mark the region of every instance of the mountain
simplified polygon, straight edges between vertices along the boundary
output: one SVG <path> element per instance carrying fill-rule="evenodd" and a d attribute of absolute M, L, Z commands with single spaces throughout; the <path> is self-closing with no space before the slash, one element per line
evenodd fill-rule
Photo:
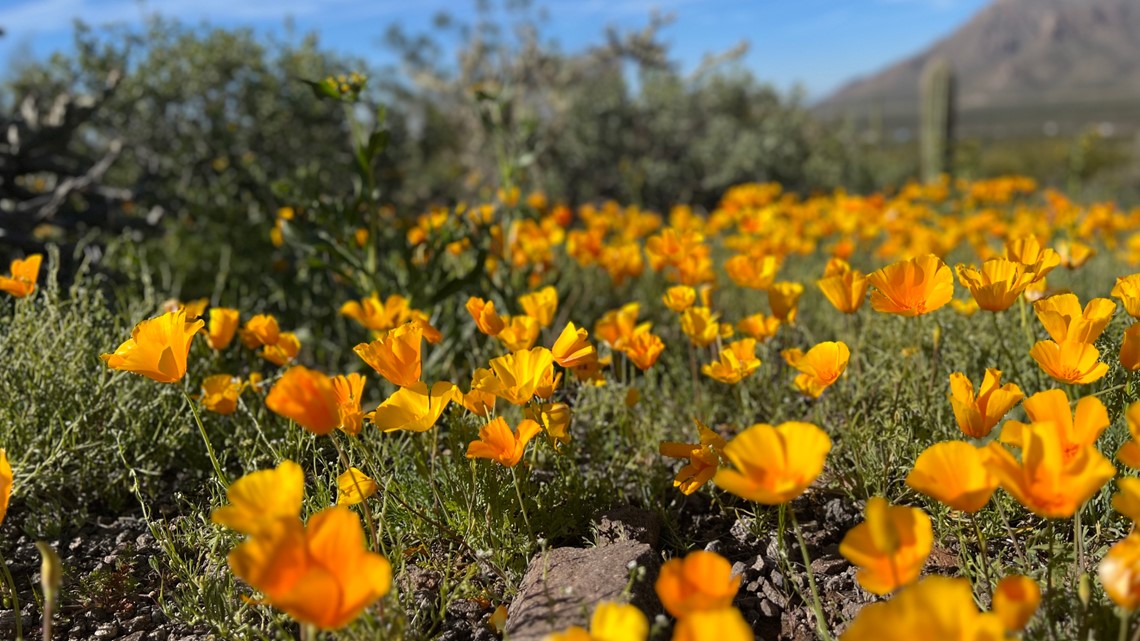
<path fill-rule="evenodd" d="M 923 67 L 933 58 L 944 57 L 956 71 L 959 117 L 963 130 L 980 129 L 999 135 L 1050 132 L 1058 133 L 1096 123 L 1107 123 L 1107 133 L 1127 133 L 1140 125 L 1140 0 L 995 0 L 952 34 L 919 53 L 870 76 L 852 81 L 816 105 L 817 112 L 828 118 L 882 119 L 891 128 L 913 126 L 918 114 L 918 86 Z"/>

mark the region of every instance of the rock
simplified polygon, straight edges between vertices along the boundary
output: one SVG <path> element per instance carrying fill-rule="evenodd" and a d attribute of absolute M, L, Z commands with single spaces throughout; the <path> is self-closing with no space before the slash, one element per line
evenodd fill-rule
<path fill-rule="evenodd" d="M 841 573 L 850 565 L 847 561 L 840 557 L 821 557 L 813 560 L 811 566 L 812 571 L 818 576 L 828 576 Z"/>
<path fill-rule="evenodd" d="M 660 538 L 661 522 L 659 517 L 655 513 L 629 506 L 625 506 L 608 511 L 600 516 L 595 528 L 599 545 L 625 540 L 640 542 L 652 548 L 656 548 Z"/>
<path fill-rule="evenodd" d="M 123 637 L 120 637 L 120 641 L 143 641 L 146 632 L 138 631 Z"/>
<path fill-rule="evenodd" d="M 516 598 L 509 608 L 506 631 L 512 641 L 541 641 L 547 634 L 574 625 L 586 627 L 595 604 L 603 600 L 629 601 L 651 618 L 659 611 L 659 604 L 654 593 L 653 586 L 659 566 L 658 558 L 648 544 L 630 540 L 619 540 L 596 548 L 555 548 L 539 554 L 531 561 Z M 630 583 L 631 571 L 640 575 L 633 581 L 628 600 L 623 593 Z"/>

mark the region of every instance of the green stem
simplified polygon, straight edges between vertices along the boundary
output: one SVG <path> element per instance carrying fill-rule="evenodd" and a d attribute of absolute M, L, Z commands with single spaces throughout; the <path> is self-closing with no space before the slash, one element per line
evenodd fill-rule
<path fill-rule="evenodd" d="M 1076 565 L 1075 572 L 1075 577 L 1079 578 L 1085 570 L 1085 546 L 1084 535 L 1081 520 L 1081 511 L 1083 505 L 1078 508 L 1074 514 L 1074 539 L 1076 550 L 1076 557 L 1074 561 Z"/>
<path fill-rule="evenodd" d="M 521 512 L 530 538 L 533 541 L 535 537 L 534 532 L 529 521 L 524 501 L 522 495 L 518 478 L 515 467 L 510 468 L 515 491 L 519 502 Z"/>
<path fill-rule="evenodd" d="M 831 641 L 831 636 L 828 630 L 821 603 L 811 567 L 811 561 L 802 532 L 793 508 L 789 506 L 788 511 L 802 555 L 812 598 L 812 605 L 816 620 L 817 634 L 825 641 Z"/>
<path fill-rule="evenodd" d="M 1056 640 L 1056 632 L 1053 619 L 1050 615 L 1050 607 L 1054 596 L 1053 589 L 1053 569 L 1055 553 L 1055 527 L 1054 520 L 1050 519 L 1049 522 L 1048 535 L 1049 539 L 1048 546 L 1048 557 L 1046 569 L 1046 582 L 1045 603 L 1046 609 L 1045 618 L 1050 634 L 1050 638 Z"/>
<path fill-rule="evenodd" d="M 183 395 L 190 408 L 195 421 L 206 448 L 210 460 L 214 469 L 217 479 L 224 489 L 228 489 L 229 483 L 216 456 L 214 449 L 202 422 L 199 413 L 195 404 L 188 394 L 183 390 Z"/>
<path fill-rule="evenodd" d="M 0 552 L 0 568 L 11 595 L 13 610 L 15 616 L 16 636 L 16 641 L 23 641 L 22 620 L 21 610 L 16 589 L 16 585 L 5 558 Z"/>
<path fill-rule="evenodd" d="M 372 539 L 372 550 L 380 549 L 380 540 L 377 533 L 375 522 L 372 516 L 367 497 L 366 498 L 355 473 L 351 477 L 356 490 L 361 497 L 361 504 L 369 529 Z M 344 450 L 338 441 L 334 432 L 329 434 L 329 440 L 333 443 L 334 447 L 337 451 L 342 464 L 347 472 L 352 468 L 352 466 Z"/>
<path fill-rule="evenodd" d="M 315 625 L 307 623 L 301 624 L 301 635 L 300 637 L 301 641 L 317 641 L 318 635 L 317 629 Z"/>
<path fill-rule="evenodd" d="M 985 593 L 989 596 L 992 604 L 992 595 L 993 585 L 989 565 L 986 541 L 975 514 L 971 512 L 970 517 L 979 545 L 982 562 L 983 574 L 985 579 L 986 585 Z"/>
<path fill-rule="evenodd" d="M 1131 611 L 1123 608 L 1119 608 L 1119 623 L 1120 623 L 1117 637 L 1118 641 L 1126 641 L 1129 627 L 1129 622 Z"/>

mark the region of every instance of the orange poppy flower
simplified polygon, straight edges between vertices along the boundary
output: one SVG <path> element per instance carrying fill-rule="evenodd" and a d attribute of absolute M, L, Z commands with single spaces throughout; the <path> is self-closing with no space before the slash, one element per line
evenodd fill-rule
<path fill-rule="evenodd" d="M 1037 610 L 1041 599 L 1041 593 L 1039 585 L 1032 578 L 1022 575 L 1010 575 L 1001 579 L 994 590 L 992 608 L 993 612 L 1001 619 L 1004 628 L 1009 632 L 1015 632 L 1024 629 L 1027 624 Z"/>
<path fill-rule="evenodd" d="M 270 314 L 259 314 L 249 319 L 239 333 L 244 344 L 250 349 L 256 349 L 265 345 L 274 345 L 280 340 L 280 330 L 277 320 Z"/>
<path fill-rule="evenodd" d="M 413 311 L 408 300 L 404 297 L 397 294 L 390 295 L 386 300 L 381 301 L 377 293 L 372 293 L 368 298 L 357 301 L 350 301 L 343 304 L 340 309 L 340 314 L 353 319 L 366 329 L 375 332 L 382 332 L 390 330 L 406 322 L 411 319 Z"/>
<path fill-rule="evenodd" d="M 562 403 L 542 403 L 538 404 L 531 404 L 524 408 L 524 416 L 534 421 L 542 426 L 553 441 L 560 444 L 568 444 L 571 439 L 569 428 L 572 416 L 569 405 Z"/>
<path fill-rule="evenodd" d="M 323 373 L 300 366 L 295 366 L 288 369 L 270 390 L 266 398 L 266 405 L 270 410 L 295 422 L 305 429 L 317 435 L 325 435 L 340 425 L 339 405 L 332 379 Z"/>
<path fill-rule="evenodd" d="M 721 350 L 717 361 L 702 366 L 701 370 L 703 374 L 720 382 L 728 384 L 734 384 L 753 374 L 761 364 L 760 359 L 755 356 L 756 340 L 751 338 L 746 338 L 728 344 Z"/>
<path fill-rule="evenodd" d="M 655 364 L 665 346 L 660 337 L 648 331 L 641 331 L 634 334 L 623 346 L 621 350 L 637 367 L 643 371 L 647 370 Z"/>
<path fill-rule="evenodd" d="M 894 263 L 868 275 L 868 280 L 874 289 L 871 294 L 871 305 L 876 311 L 906 316 L 917 316 L 932 312 L 950 302 L 953 297 L 953 276 L 949 267 L 936 256 L 929 254 Z"/>
<path fill-rule="evenodd" d="M 9 505 L 14 479 L 13 472 L 5 449 L 0 448 L 0 525 L 4 521 Z"/>
<path fill-rule="evenodd" d="M 359 517 L 345 506 L 335 506 L 323 510 L 310 518 L 307 528 L 297 517 L 277 519 L 271 527 L 236 547 L 229 555 L 228 560 L 234 574 L 262 593 L 265 602 L 285 612 L 297 620 L 329 631 L 342 628 L 359 616 L 362 611 L 389 591 L 391 583 L 391 566 L 385 558 L 367 550 Z"/>
<path fill-rule="evenodd" d="M 1106 592 L 1113 602 L 1126 610 L 1131 611 L 1140 607 L 1140 532 L 1134 532 L 1110 548 L 1098 567 L 1098 575 Z"/>
<path fill-rule="evenodd" d="M 533 347 L 538 338 L 541 328 L 539 321 L 527 315 L 516 315 L 507 319 L 503 330 L 496 337 L 508 350 L 513 351 L 527 350 Z"/>
<path fill-rule="evenodd" d="M 727 607 L 720 609 L 695 612 L 677 622 L 673 634 L 672 641 L 753 641 L 755 636 L 751 626 L 746 622 L 739 610 L 733 607 Z"/>
<path fill-rule="evenodd" d="M 1073 457 L 1065 461 L 1059 430 L 1051 423 L 1031 423 L 1021 430 L 1021 462 L 1016 461 L 1010 452 L 994 441 L 988 445 L 991 455 L 991 469 L 999 479 L 1001 486 L 1026 508 L 1043 518 L 1069 518 L 1087 500 L 1098 491 L 1117 472 L 1112 464 L 1092 446 L 1081 447 Z"/>
<path fill-rule="evenodd" d="M 605 601 L 597 605 L 591 618 L 589 631 L 577 626 L 572 626 L 562 631 L 547 635 L 544 641 L 645 641 L 649 632 L 649 624 L 644 614 L 634 606 Z"/>
<path fill-rule="evenodd" d="M 1038 341 L 1030 351 L 1030 356 L 1036 361 L 1043 371 L 1057 381 L 1072 384 L 1088 384 L 1101 378 L 1108 372 L 1108 365 L 1098 361 L 1099 351 L 1090 343 L 1067 341 L 1059 344 L 1052 340 Z"/>
<path fill-rule="evenodd" d="M 1140 522 L 1140 478 L 1134 477 L 1123 477 L 1116 480 L 1119 491 L 1112 496 L 1112 505 L 1115 510 L 1131 519 L 1135 523 Z"/>
<path fill-rule="evenodd" d="M 506 467 L 514 467 L 521 459 L 528 442 L 543 429 L 533 420 L 525 419 L 519 423 L 516 434 L 502 417 L 496 417 L 480 429 L 478 440 L 469 443 L 466 454 L 466 458 L 486 458 L 497 462 Z"/>
<path fill-rule="evenodd" d="M 779 319 L 773 316 L 768 316 L 761 313 L 757 313 L 746 317 L 736 324 L 736 328 L 741 332 L 760 341 L 767 341 L 775 336 L 782 323 Z"/>
<path fill-rule="evenodd" d="M 1034 282 L 1042 282 L 1046 275 L 1061 263 L 1061 257 L 1052 249 L 1043 246 L 1034 235 L 1008 240 L 1005 245 L 1005 258 L 1025 264 L 1030 272 L 1034 274 Z"/>
<path fill-rule="evenodd" d="M 621 349 L 625 341 L 632 337 L 638 327 L 637 322 L 640 306 L 636 301 L 625 305 L 618 309 L 606 312 L 595 324 L 593 334 L 614 349 Z M 644 331 L 648 331 L 650 325 L 644 324 Z"/>
<path fill-rule="evenodd" d="M 1126 422 L 1131 436 L 1131 440 L 1123 444 L 1117 452 L 1116 456 L 1119 461 L 1132 468 L 1140 468 L 1140 402 L 1133 402 L 1127 409 L 1125 413 Z"/>
<path fill-rule="evenodd" d="M 1140 369 L 1140 322 L 1132 324 L 1124 333 L 1119 353 L 1119 357 L 1121 365 L 1124 369 L 1130 372 L 1134 372 Z"/>
<path fill-rule="evenodd" d="M 1024 394 L 1016 384 L 1010 382 L 1001 387 L 1000 382 L 1002 373 L 999 369 L 987 368 L 976 397 L 973 385 L 964 374 L 956 372 L 950 375 L 950 392 L 949 396 L 957 423 L 964 434 L 973 438 L 984 438 L 1011 409 L 1024 398 Z"/>
<path fill-rule="evenodd" d="M 200 398 L 203 405 L 208 411 L 224 415 L 232 414 L 237 409 L 237 402 L 244 385 L 240 379 L 227 374 L 216 374 L 204 379 L 201 386 L 202 394 Z"/>
<path fill-rule="evenodd" d="M 18 298 L 26 297 L 35 291 L 42 260 L 42 254 L 33 254 L 24 259 L 15 259 L 10 264 L 10 271 L 8 276 L 0 276 L 0 290 Z"/>
<path fill-rule="evenodd" d="M 1087 396 L 1080 399 L 1071 411 L 1069 399 L 1064 390 L 1055 389 L 1035 394 L 1024 401 L 1023 406 L 1031 422 L 1052 424 L 1058 435 L 1064 461 L 1069 461 L 1084 447 L 1093 445 L 1110 424 L 1107 409 L 1096 396 Z M 1002 428 L 1001 441 L 1007 445 L 1020 446 L 1023 431 L 1027 428 L 1027 424 L 1017 421 L 1007 421 Z"/>
<path fill-rule="evenodd" d="M 871 497 L 866 504 L 866 518 L 864 522 L 848 531 L 840 545 L 840 554 L 858 568 L 855 580 L 867 591 L 880 595 L 889 593 L 916 580 L 932 548 L 933 532 L 930 518 L 920 509 L 903 506 L 891 506 L 882 497 Z"/>
<path fill-rule="evenodd" d="M 347 375 L 339 375 L 333 378 L 332 382 L 338 403 L 339 429 L 349 435 L 358 435 L 362 430 L 364 417 L 361 406 L 363 391 L 366 381 L 365 377 L 358 373 L 351 373 Z"/>
<path fill-rule="evenodd" d="M 489 336 L 497 336 L 506 325 L 504 318 L 496 313 L 494 301 L 489 301 L 476 297 L 470 297 L 466 304 L 466 309 L 475 321 L 480 332 Z"/>
<path fill-rule="evenodd" d="M 238 310 L 227 308 L 215 307 L 210 309 L 207 331 L 207 343 L 213 350 L 218 351 L 224 350 L 232 342 L 238 327 L 240 314 Z"/>
<path fill-rule="evenodd" d="M 685 459 L 690 461 L 678 471 L 672 485 L 686 495 L 690 495 L 711 480 L 719 468 L 721 456 L 726 445 L 725 440 L 698 420 L 694 418 L 699 434 L 699 442 L 694 444 L 675 442 L 662 442 L 659 447 L 660 454 L 672 458 Z"/>
<path fill-rule="evenodd" d="M 960 283 L 968 288 L 981 309 L 994 312 L 1008 309 L 1035 279 L 1035 274 L 1029 271 L 1026 265 L 1002 258 L 993 258 L 984 262 L 980 270 L 972 266 L 959 264 L 956 269 Z"/>
<path fill-rule="evenodd" d="M 741 583 L 741 576 L 733 577 L 731 564 L 718 554 L 702 550 L 696 550 L 681 558 L 670 559 L 661 567 L 655 585 L 656 593 L 666 611 L 680 620 L 696 612 L 724 609 L 730 607 Z"/>
<path fill-rule="evenodd" d="M 380 489 L 375 480 L 369 477 L 356 467 L 351 467 L 337 477 L 337 505 L 357 505 L 376 493 Z"/>
<path fill-rule="evenodd" d="M 797 348 L 784 350 L 781 354 L 786 363 L 801 373 L 795 377 L 794 384 L 800 392 L 812 398 L 817 398 L 844 373 L 850 357 L 850 350 L 844 342 L 823 342 L 814 346 L 805 353 Z"/>
<path fill-rule="evenodd" d="M 284 366 L 293 360 L 299 352 L 300 348 L 300 341 L 294 332 L 281 332 L 276 342 L 272 344 L 266 344 L 260 353 L 261 357 L 278 366 Z"/>
<path fill-rule="evenodd" d="M 131 338 L 120 345 L 114 353 L 99 356 L 112 369 L 134 372 L 162 383 L 172 383 L 181 380 L 186 371 L 188 354 L 193 337 L 205 325 L 203 320 L 186 321 L 184 310 L 170 312 L 156 318 L 142 321 L 133 329 Z"/>
<path fill-rule="evenodd" d="M 422 368 L 421 353 L 423 331 L 421 327 L 414 323 L 406 323 L 389 331 L 378 339 L 369 343 L 360 343 L 352 350 L 374 370 L 386 379 L 399 387 L 411 387 L 420 381 Z"/>

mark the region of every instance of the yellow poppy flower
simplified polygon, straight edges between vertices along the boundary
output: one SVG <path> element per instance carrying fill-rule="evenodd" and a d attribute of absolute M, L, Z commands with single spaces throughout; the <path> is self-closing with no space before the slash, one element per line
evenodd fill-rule
<path fill-rule="evenodd" d="M 298 355 L 300 348 L 300 341 L 294 332 L 281 332 L 276 342 L 272 344 L 266 344 L 260 353 L 261 357 L 278 366 L 283 366 L 291 362 Z"/>
<path fill-rule="evenodd" d="M 372 412 L 365 415 L 384 432 L 401 431 L 425 432 L 433 427 L 449 403 L 461 401 L 461 394 L 454 384 L 446 381 L 440 381 L 433 384 L 430 389 L 424 381 L 399 389 Z"/>
<path fill-rule="evenodd" d="M 1103 403 L 1094 395 L 1081 398 L 1073 410 L 1065 390 L 1055 389 L 1035 394 L 1024 401 L 1023 406 L 1031 422 L 1052 424 L 1057 433 L 1062 449 L 1063 460 L 1067 462 L 1075 456 L 1080 449 L 1094 444 L 1110 423 L 1107 410 Z M 1020 421 L 1007 421 L 1002 428 L 1001 441 L 1007 445 L 1020 446 L 1023 431 L 1028 426 Z"/>
<path fill-rule="evenodd" d="M 142 322 L 135 326 L 130 339 L 120 345 L 114 353 L 99 356 L 112 369 L 134 372 L 162 383 L 172 383 L 181 380 L 186 371 L 188 354 L 193 337 L 205 325 L 201 319 L 190 322 L 185 320 L 184 311 L 179 310 Z"/>
<path fill-rule="evenodd" d="M 292 461 L 284 460 L 274 469 L 256 471 L 245 475 L 233 483 L 226 491 L 229 504 L 211 512 L 211 521 L 242 534 L 257 535 L 281 518 L 298 518 L 301 511 L 304 488 L 304 475 L 301 467 Z"/>
<path fill-rule="evenodd" d="M 555 362 L 563 367 L 571 368 L 597 360 L 597 349 L 588 341 L 588 333 L 586 329 L 576 327 L 573 322 L 568 322 L 566 326 L 555 342 L 551 350 Z"/>
<path fill-rule="evenodd" d="M 350 301 L 343 304 L 339 310 L 341 314 L 354 320 L 366 329 L 375 332 L 382 332 L 390 330 L 410 320 L 413 312 L 407 299 L 397 294 L 390 295 L 386 300 L 380 301 L 378 294 L 374 293 L 367 298 L 357 301 Z"/>
<path fill-rule="evenodd" d="M 545 429 L 549 437 L 560 444 L 568 444 L 571 439 L 569 428 L 572 417 L 570 406 L 564 403 L 539 403 L 536 412 L 534 404 L 524 407 L 524 416 L 538 423 Z"/>
<path fill-rule="evenodd" d="M 887 601 L 866 605 L 858 614 L 850 626 L 840 637 L 840 641 L 913 641 L 918 639 L 968 641 L 1003 641 L 1007 636 L 999 615 L 978 612 L 969 580 L 937 576 L 928 576 Z"/>
<path fill-rule="evenodd" d="M 471 388 L 494 394 L 514 405 L 525 405 L 536 395 L 542 398 L 550 398 L 556 386 L 553 363 L 553 354 L 545 347 L 536 347 L 529 350 L 523 350 L 490 360 L 490 369 L 476 370 Z"/>
<path fill-rule="evenodd" d="M 544 641 L 645 641 L 648 636 L 649 624 L 644 614 L 633 605 L 625 605 L 612 602 L 601 602 L 596 607 L 591 618 L 589 631 L 577 626 L 572 626 L 561 632 L 552 633 L 546 636 Z"/>
<path fill-rule="evenodd" d="M 1092 298 L 1082 310 L 1078 298 L 1072 293 L 1062 293 L 1038 300 L 1033 305 L 1037 316 L 1052 340 L 1058 343 L 1070 342 L 1092 344 L 1102 333 L 1114 314 L 1116 305 L 1111 300 L 1103 298 Z"/>
<path fill-rule="evenodd" d="M 1140 369 L 1140 322 L 1132 324 L 1124 333 L 1119 353 L 1119 359 L 1122 367 L 1129 372 L 1134 372 Z"/>
<path fill-rule="evenodd" d="M 752 629 L 738 610 L 732 606 L 720 609 L 695 612 L 688 616 L 678 621 L 674 629 L 672 641 L 754 641 L 755 637 Z"/>
<path fill-rule="evenodd" d="M 701 347 L 707 346 L 716 340 L 719 335 L 719 314 L 713 312 L 707 307 L 701 306 L 687 308 L 681 315 L 681 329 L 694 345 Z"/>
<path fill-rule="evenodd" d="M 1126 610 L 1131 611 L 1140 607 L 1140 532 L 1135 532 L 1111 547 L 1098 566 L 1098 575 L 1106 592 L 1113 602 Z"/>
<path fill-rule="evenodd" d="M 538 338 L 541 328 L 539 321 L 527 315 L 516 315 L 507 319 L 504 329 L 495 336 L 510 351 L 530 350 Z"/>
<path fill-rule="evenodd" d="M 989 455 L 987 450 L 962 441 L 944 441 L 926 448 L 919 456 L 905 482 L 909 487 L 954 509 L 974 514 L 987 504 L 998 485 L 998 479 L 988 467 Z"/>
<path fill-rule="evenodd" d="M 840 258 L 831 258 L 826 266 L 823 278 L 817 281 L 817 285 L 830 303 L 839 311 L 848 314 L 855 313 L 864 302 L 869 283 L 866 275 L 860 271 L 852 268 L 847 262 Z"/>
<path fill-rule="evenodd" d="M 519 297 L 518 301 L 527 316 L 537 321 L 542 328 L 549 327 L 552 323 L 558 307 L 558 295 L 556 289 L 552 286 L 548 286 L 541 289 Z"/>
<path fill-rule="evenodd" d="M 772 315 L 782 323 L 790 325 L 795 323 L 798 307 L 798 301 L 804 290 L 803 285 L 792 282 L 779 282 L 771 285 L 767 291 L 767 296 Z"/>
<path fill-rule="evenodd" d="M 337 481 L 338 494 L 337 499 L 337 505 L 354 505 L 362 502 L 376 493 L 379 488 L 376 482 L 362 471 L 351 466 L 348 470 L 338 476 Z"/>
<path fill-rule="evenodd" d="M 693 305 L 696 300 L 696 292 L 693 287 L 685 285 L 679 285 L 668 288 L 662 299 L 667 308 L 679 314 Z"/>
<path fill-rule="evenodd" d="M 1110 295 L 1121 300 L 1122 305 L 1127 313 L 1134 318 L 1140 318 L 1140 273 L 1118 277 Z"/>
<path fill-rule="evenodd" d="M 787 422 L 775 427 L 765 424 L 756 424 L 743 431 L 724 447 L 724 456 L 732 463 L 732 467 L 719 469 L 713 481 L 724 490 L 748 500 L 771 505 L 785 503 L 799 496 L 815 479 L 823 469 L 825 458 L 832 444 L 826 433 L 815 425 L 799 422 Z"/>
<path fill-rule="evenodd" d="M 774 337 L 782 324 L 780 320 L 774 316 L 768 316 L 761 313 L 757 313 L 744 318 L 736 324 L 736 329 L 750 337 L 757 339 L 759 341 L 766 341 Z"/>

